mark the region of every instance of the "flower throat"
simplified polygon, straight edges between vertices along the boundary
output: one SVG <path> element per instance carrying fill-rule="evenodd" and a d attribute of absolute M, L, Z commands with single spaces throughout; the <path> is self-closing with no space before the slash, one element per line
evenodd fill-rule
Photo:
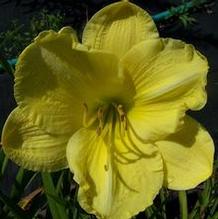
<path fill-rule="evenodd" d="M 90 116 L 88 115 L 89 113 L 88 107 L 86 103 L 83 104 L 84 108 L 83 121 L 83 126 L 87 128 L 90 127 L 97 127 L 96 130 L 97 135 L 101 135 L 103 130 L 106 125 L 110 123 L 114 126 L 117 120 L 118 120 L 124 132 L 126 129 L 127 131 L 128 123 L 126 112 L 122 104 L 119 104 L 113 103 L 109 105 L 105 105 L 99 106 L 94 114 L 95 115 Z"/>

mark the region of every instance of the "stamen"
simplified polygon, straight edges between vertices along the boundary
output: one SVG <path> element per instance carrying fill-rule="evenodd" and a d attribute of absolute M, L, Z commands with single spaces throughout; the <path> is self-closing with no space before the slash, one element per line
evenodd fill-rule
<path fill-rule="evenodd" d="M 119 129 L 120 137 L 122 142 L 129 151 L 131 153 L 135 154 L 137 158 L 137 156 L 141 157 L 145 156 L 144 152 L 140 150 L 140 149 L 135 142 L 136 139 L 139 141 L 142 143 L 148 143 L 146 140 L 139 136 L 132 125 L 128 119 L 128 118 L 124 109 L 123 105 L 119 104 L 121 105 L 113 105 L 116 107 L 118 116 L 119 124 Z M 130 133 L 132 133 L 134 136 L 136 138 L 134 141 Z M 125 137 L 126 134 L 128 136 L 126 136 L 129 141 L 130 142 L 126 142 Z M 119 156 L 121 155 L 118 152 Z"/>
<path fill-rule="evenodd" d="M 90 126 L 94 123 L 97 118 L 97 116 L 95 115 L 90 118 L 88 118 L 88 107 L 86 103 L 83 103 L 84 110 L 83 117 L 83 126 L 86 128 Z"/>
<path fill-rule="evenodd" d="M 98 126 L 96 130 L 97 135 L 100 136 L 102 131 L 102 129 Z"/>
<path fill-rule="evenodd" d="M 147 141 L 138 135 L 131 123 L 127 118 L 127 123 L 135 137 L 140 141 L 143 143 L 145 143 L 145 144 L 149 142 Z"/>
<path fill-rule="evenodd" d="M 120 137 L 122 142 L 128 150 L 131 154 L 132 153 L 137 156 L 140 157 L 142 153 L 141 154 L 141 150 L 140 152 L 136 146 L 135 148 L 133 144 L 129 145 L 128 144 L 126 141 L 122 132 L 122 128 L 120 122 L 119 124 L 119 129 Z M 127 135 L 129 139 L 129 130 L 127 130 Z M 134 147 L 131 147 L 132 146 Z"/>
<path fill-rule="evenodd" d="M 99 122 L 98 126 L 96 131 L 98 135 L 100 135 L 103 129 L 104 125 L 104 113 L 105 111 L 103 107 L 99 107 L 98 111 L 97 112 L 97 118 Z"/>
<path fill-rule="evenodd" d="M 122 122 L 124 120 L 125 114 L 124 110 L 122 105 L 119 104 L 117 107 L 117 110 L 120 116 Z"/>
<path fill-rule="evenodd" d="M 109 169 L 108 164 L 105 164 L 104 167 L 105 171 L 108 171 Z"/>
<path fill-rule="evenodd" d="M 100 107 L 97 112 L 97 117 L 99 121 L 99 128 L 101 128 L 102 130 L 103 126 L 103 122 L 104 112 L 102 107 Z"/>
<path fill-rule="evenodd" d="M 118 115 L 119 113 L 121 123 L 123 124 L 124 130 L 127 130 L 127 119 L 125 111 L 123 107 L 124 106 L 119 104 L 117 107 Z"/>

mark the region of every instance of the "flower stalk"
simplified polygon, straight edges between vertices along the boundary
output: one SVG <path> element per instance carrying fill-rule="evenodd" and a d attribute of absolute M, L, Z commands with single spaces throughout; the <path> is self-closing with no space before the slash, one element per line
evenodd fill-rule
<path fill-rule="evenodd" d="M 187 196 L 185 191 L 179 191 L 178 194 L 180 209 L 180 218 L 183 219 L 188 219 L 188 213 L 187 200 Z"/>

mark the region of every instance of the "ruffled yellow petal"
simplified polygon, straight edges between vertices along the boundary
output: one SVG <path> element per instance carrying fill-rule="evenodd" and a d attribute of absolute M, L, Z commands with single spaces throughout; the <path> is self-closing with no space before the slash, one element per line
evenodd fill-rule
<path fill-rule="evenodd" d="M 157 194 L 163 183 L 163 178 L 162 161 L 160 156 L 157 151 L 151 156 L 128 154 L 121 150 L 125 147 L 120 139 L 113 139 L 109 140 L 107 134 L 103 140 L 102 136 L 97 135 L 95 130 L 81 129 L 72 136 L 67 147 L 67 157 L 70 169 L 74 174 L 74 179 L 79 185 L 78 199 L 80 204 L 87 212 L 95 214 L 98 218 L 113 219 L 127 219 L 141 211 L 152 204 L 154 198 Z M 119 147 L 120 155 L 125 162 L 123 162 L 115 155 Z M 144 145 L 145 150 L 146 152 L 146 145 Z"/>
<path fill-rule="evenodd" d="M 66 29 L 62 29 L 59 34 L 53 31 L 45 31 L 39 34 L 35 41 L 24 50 L 20 56 L 16 67 L 15 78 L 15 97 L 18 105 L 22 106 L 33 123 L 47 131 L 55 134 L 60 133 L 71 133 L 79 127 L 81 126 L 82 115 L 82 110 L 78 100 L 75 96 L 71 95 L 69 88 L 71 83 L 70 80 L 74 72 L 70 64 L 70 53 L 72 49 L 72 43 L 73 41 L 71 33 L 66 33 Z"/>
<path fill-rule="evenodd" d="M 75 30 L 69 26 L 66 26 L 62 28 L 58 31 L 59 34 L 66 35 L 66 37 L 71 37 L 72 43 L 72 45 L 76 47 L 76 44 L 79 44 L 78 38 Z M 46 37 L 47 36 L 53 34 L 55 34 L 55 31 L 51 30 L 47 30 L 40 32 L 37 37 L 35 37 L 34 41 L 39 41 Z"/>
<path fill-rule="evenodd" d="M 71 26 L 65 26 L 67 27 L 63 27 L 60 31 L 59 29 L 59 32 L 57 33 L 62 34 L 70 35 L 72 39 L 73 45 L 73 46 L 77 44 L 75 43 L 79 43 L 77 35 L 75 30 L 70 27 Z"/>
<path fill-rule="evenodd" d="M 25 49 L 19 58 L 15 74 L 15 96 L 19 106 L 23 108 L 34 123 L 35 124 L 50 133 L 56 134 L 63 133 L 61 134 L 72 133 L 81 126 L 83 114 L 83 104 L 86 103 L 90 109 L 95 107 L 102 100 L 121 93 L 121 89 L 123 80 L 118 74 L 118 60 L 114 55 L 104 53 L 100 51 L 88 50 L 79 46 L 76 48 L 72 48 L 72 34 L 68 28 L 64 28 L 58 33 L 51 31 L 42 34 L 29 46 Z M 126 92 L 123 93 L 124 98 L 127 98 Z"/>
<path fill-rule="evenodd" d="M 67 167 L 68 166 L 66 158 L 66 146 L 70 136 L 51 135 L 43 131 L 33 124 L 32 121 L 28 120 L 26 115 L 22 111 L 20 108 L 16 108 L 10 115 L 7 120 L 4 126 L 2 136 L 2 141 L 3 149 L 7 156 L 13 161 L 19 165 L 25 168 L 36 171 L 56 171 Z"/>
<path fill-rule="evenodd" d="M 87 24 L 84 30 L 83 35 L 83 43 L 89 47 L 97 49 L 101 49 L 110 51 L 117 55 L 118 57 L 122 57 L 132 46 L 144 40 L 158 37 L 158 33 L 155 25 L 152 19 L 148 13 L 139 7 L 129 2 L 122 1 L 107 6 L 102 9 L 93 16 Z"/>
<path fill-rule="evenodd" d="M 206 86 L 206 77 L 208 69 L 208 63 L 206 58 L 197 51 L 194 47 L 179 40 L 169 39 L 155 39 L 146 41 L 136 46 L 125 56 L 121 62 L 128 73 L 132 76 L 136 89 L 136 94 L 135 99 L 136 105 L 160 103 L 161 102 L 174 102 L 193 110 L 199 110 L 205 105 L 206 99 L 205 84 Z"/>
<path fill-rule="evenodd" d="M 186 116 L 184 125 L 182 129 L 178 132 L 170 136 L 166 139 L 162 141 L 156 143 L 159 148 L 162 155 L 165 169 L 165 184 L 168 188 L 177 190 L 181 190 L 190 189 L 195 187 L 206 179 L 211 176 L 213 167 L 214 145 L 213 141 L 211 137 L 207 131 L 198 123 L 190 117 Z"/>
<path fill-rule="evenodd" d="M 194 47 L 179 40 L 167 39 L 154 39 L 152 40 L 148 40 L 137 45 L 127 53 L 125 57 L 121 60 L 121 64 L 126 72 L 131 75 L 136 91 L 134 99 L 135 104 L 128 116 L 133 125 L 139 132 L 146 139 L 158 138 L 174 132 L 184 115 L 184 112 L 189 109 L 197 110 L 203 107 L 206 102 L 206 94 L 205 90 L 206 80 L 206 76 L 208 69 L 208 64 L 206 58 L 201 55 Z"/>

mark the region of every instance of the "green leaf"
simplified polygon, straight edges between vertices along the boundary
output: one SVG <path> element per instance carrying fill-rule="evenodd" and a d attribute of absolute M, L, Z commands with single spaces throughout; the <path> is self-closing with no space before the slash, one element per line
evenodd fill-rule
<path fill-rule="evenodd" d="M 10 195 L 11 198 L 18 201 L 20 198 L 20 197 L 24 191 L 30 184 L 34 178 L 35 178 L 37 174 L 33 172 L 25 170 L 21 167 L 20 167 L 17 173 L 14 183 L 13 183 Z"/>
<path fill-rule="evenodd" d="M 161 211 L 163 212 L 161 212 L 163 219 L 167 219 L 166 212 L 166 207 L 167 197 L 166 192 L 164 188 L 162 188 L 160 192 L 161 207 Z"/>
<path fill-rule="evenodd" d="M 23 180 L 24 174 L 24 170 L 21 166 L 18 171 L 16 176 L 15 181 L 12 187 L 10 197 L 16 197 L 20 195 L 22 193 L 19 191 L 23 190 L 21 188 L 21 184 Z"/>
<path fill-rule="evenodd" d="M 56 189 L 53 182 L 51 174 L 46 172 L 42 172 L 44 173 L 41 173 L 43 184 L 44 190 L 47 197 L 49 208 L 52 215 L 53 219 L 68 219 L 68 214 L 67 216 L 66 210 L 64 206 L 63 204 L 62 206 L 61 200 L 57 193 Z M 58 200 L 60 201 L 57 201 Z"/>
<path fill-rule="evenodd" d="M 62 192 L 61 193 L 63 186 L 63 181 L 65 172 L 63 169 L 63 172 L 62 170 L 58 180 L 56 187 L 56 190 L 57 194 L 61 194 Z"/>
<path fill-rule="evenodd" d="M 1 150 L 0 153 L 0 168 L 1 166 L 0 171 L 0 179 L 3 177 L 8 163 L 8 159 L 5 155 L 3 150 Z"/>

